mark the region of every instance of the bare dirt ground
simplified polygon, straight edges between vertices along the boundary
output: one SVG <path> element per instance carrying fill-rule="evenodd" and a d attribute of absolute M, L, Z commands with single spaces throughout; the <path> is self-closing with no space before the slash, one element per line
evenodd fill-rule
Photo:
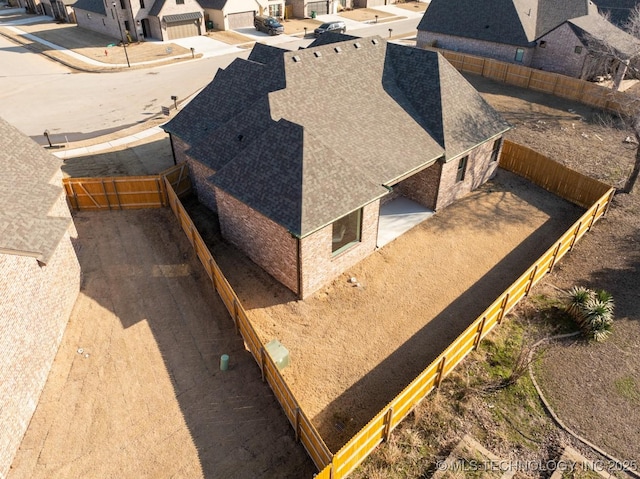
<path fill-rule="evenodd" d="M 406 2 L 398 2 L 394 4 L 395 7 L 400 8 L 411 11 L 418 12 L 425 12 L 429 4 L 425 2 L 415 1 L 408 1 Z"/>
<path fill-rule="evenodd" d="M 9 479 L 174 477 L 197 478 L 287 478 L 312 477 L 315 468 L 301 445 L 295 442 L 294 434 L 267 384 L 262 382 L 259 370 L 237 334 L 224 306 L 212 290 L 208 279 L 169 209 L 77 214 L 73 217 L 78 231 L 77 246 L 84 282 L 40 401 L 10 471 Z M 219 369 L 220 354 L 230 354 L 230 369 L 224 372 Z"/>
<path fill-rule="evenodd" d="M 362 22 L 375 20 L 376 15 L 380 21 L 386 18 L 395 17 L 391 14 L 383 11 L 370 8 L 358 8 L 351 10 L 346 10 L 339 13 L 340 16 L 356 21 Z"/>
<path fill-rule="evenodd" d="M 640 364 L 637 353 L 640 342 L 640 192 L 640 185 L 630 194 L 617 194 L 606 218 L 599 222 L 592 234 L 588 234 L 560 264 L 544 283 L 567 290 L 577 283 L 595 289 L 604 289 L 612 293 L 616 302 L 616 319 L 613 336 L 603 344 L 589 344 L 582 341 L 560 343 L 548 348 L 538 370 L 543 389 L 562 420 L 579 434 L 622 460 L 639 460 L 640 452 Z M 574 169 L 618 187 L 622 186 L 632 167 L 636 149 L 623 141 L 633 133 L 610 116 L 576 103 L 486 80 L 479 77 L 467 76 L 469 80 L 481 91 L 487 100 L 516 126 L 508 137 L 537 150 Z M 557 297 L 561 295 L 556 289 L 547 287 Z"/>
<path fill-rule="evenodd" d="M 496 179 L 454 204 L 370 256 L 305 301 L 296 301 L 292 294 L 247 260 L 241 253 L 220 241 L 216 234 L 203 225 L 215 223 L 216 218 L 191 209 L 198 225 L 265 343 L 276 337 L 290 352 L 293 364 L 282 372 L 303 409 L 311 418 L 330 448 L 335 452 L 440 353 L 582 214 L 580 209 L 507 172 L 500 171 Z M 347 281 L 354 275 L 362 286 L 355 287 Z"/>

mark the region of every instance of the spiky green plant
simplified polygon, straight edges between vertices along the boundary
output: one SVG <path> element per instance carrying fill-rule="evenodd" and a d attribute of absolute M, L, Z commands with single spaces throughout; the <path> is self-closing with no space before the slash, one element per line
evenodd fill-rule
<path fill-rule="evenodd" d="M 568 303 L 566 310 L 573 319 L 580 325 L 582 325 L 584 318 L 583 313 L 585 304 L 592 298 L 592 291 L 582 286 L 575 286 L 568 292 Z"/>

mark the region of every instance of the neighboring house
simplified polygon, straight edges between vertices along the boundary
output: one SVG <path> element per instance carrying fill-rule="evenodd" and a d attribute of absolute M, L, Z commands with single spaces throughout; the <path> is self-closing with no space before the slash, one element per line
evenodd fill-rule
<path fill-rule="evenodd" d="M 163 128 L 169 133 L 176 162 L 187 162 L 199 200 L 217 213 L 223 236 L 246 253 L 256 263 L 303 299 L 373 252 L 377 246 L 380 202 L 401 195 L 437 211 L 486 182 L 495 170 L 502 136 L 509 126 L 441 55 L 433 52 L 389 43 L 379 37 L 359 38 L 326 33 L 307 49 L 292 52 L 256 43 L 248 59 L 238 59 L 218 72 L 212 81 Z"/>
<path fill-rule="evenodd" d="M 29 138 L 0 118 L 0 155 L 4 171 L 0 178 L 0 425 L 0 477 L 5 477 L 37 405 L 78 293 L 80 284 L 80 270 L 73 243 L 77 236 L 62 186 L 61 161 L 47 152 Z"/>
<path fill-rule="evenodd" d="M 107 35 L 120 40 L 127 40 L 127 32 L 132 40 L 155 39 L 164 41 L 193 36 L 201 35 L 205 33 L 203 9 L 196 0 L 77 0 L 74 9 L 78 26 Z"/>
<path fill-rule="evenodd" d="M 579 78 L 585 78 L 606 72 L 594 71 L 594 42 L 608 42 L 617 52 L 607 66 L 616 70 L 621 79 L 626 72 L 627 66 L 623 60 L 629 61 L 640 49 L 637 40 L 605 20 L 598 12 L 596 5 L 587 0 L 484 0 L 480 9 L 475 0 L 432 0 L 418 27 L 417 45 L 422 48 L 432 46 L 520 64 Z"/>
<path fill-rule="evenodd" d="M 200 5 L 205 9 L 205 16 L 208 21 L 212 22 L 212 28 L 218 30 L 230 30 L 247 27 L 253 27 L 254 16 L 259 15 L 269 16 L 277 18 L 283 18 L 285 4 L 284 0 L 200 0 Z"/>
<path fill-rule="evenodd" d="M 41 8 L 45 11 L 41 12 L 49 16 L 53 17 L 55 20 L 68 23 L 75 23 L 75 15 L 73 9 L 76 0 L 40 0 Z M 33 3 L 31 6 L 35 6 L 34 0 L 26 0 Z"/>

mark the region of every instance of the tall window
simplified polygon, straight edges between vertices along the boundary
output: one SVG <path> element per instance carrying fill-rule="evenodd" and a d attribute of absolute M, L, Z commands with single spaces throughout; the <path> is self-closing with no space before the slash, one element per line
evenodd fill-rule
<path fill-rule="evenodd" d="M 349 248 L 355 244 L 361 241 L 361 233 L 362 209 L 359 209 L 335 221 L 332 227 L 332 253 L 335 255 Z"/>
<path fill-rule="evenodd" d="M 523 62 L 524 53 L 524 49 L 520 48 L 518 48 L 516 49 L 515 60 L 517 62 Z"/>
<path fill-rule="evenodd" d="M 120 3 L 121 9 L 125 9 L 126 8 L 125 1 L 126 0 L 120 0 Z"/>
<path fill-rule="evenodd" d="M 140 8 L 143 9 L 145 8 L 144 0 L 140 0 Z"/>
<path fill-rule="evenodd" d="M 183 5 L 185 2 L 185 0 L 176 0 L 176 4 L 179 5 Z"/>
<path fill-rule="evenodd" d="M 457 182 L 460 182 L 464 180 L 466 172 L 468 159 L 468 155 L 459 160 L 456 179 Z"/>
<path fill-rule="evenodd" d="M 283 16 L 282 15 L 281 8 L 282 4 L 271 4 L 268 6 L 269 12 L 269 16 L 278 18 Z"/>
<path fill-rule="evenodd" d="M 502 139 L 499 139 L 494 141 L 490 161 L 493 162 L 497 161 L 500 148 L 502 143 Z"/>

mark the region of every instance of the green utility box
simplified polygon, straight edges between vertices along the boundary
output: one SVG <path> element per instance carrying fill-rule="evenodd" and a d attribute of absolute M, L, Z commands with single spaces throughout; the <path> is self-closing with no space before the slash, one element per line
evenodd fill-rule
<path fill-rule="evenodd" d="M 290 359 L 289 352 L 278 340 L 274 339 L 265 345 L 265 348 L 275 363 L 279 370 L 286 368 L 290 363 Z"/>

